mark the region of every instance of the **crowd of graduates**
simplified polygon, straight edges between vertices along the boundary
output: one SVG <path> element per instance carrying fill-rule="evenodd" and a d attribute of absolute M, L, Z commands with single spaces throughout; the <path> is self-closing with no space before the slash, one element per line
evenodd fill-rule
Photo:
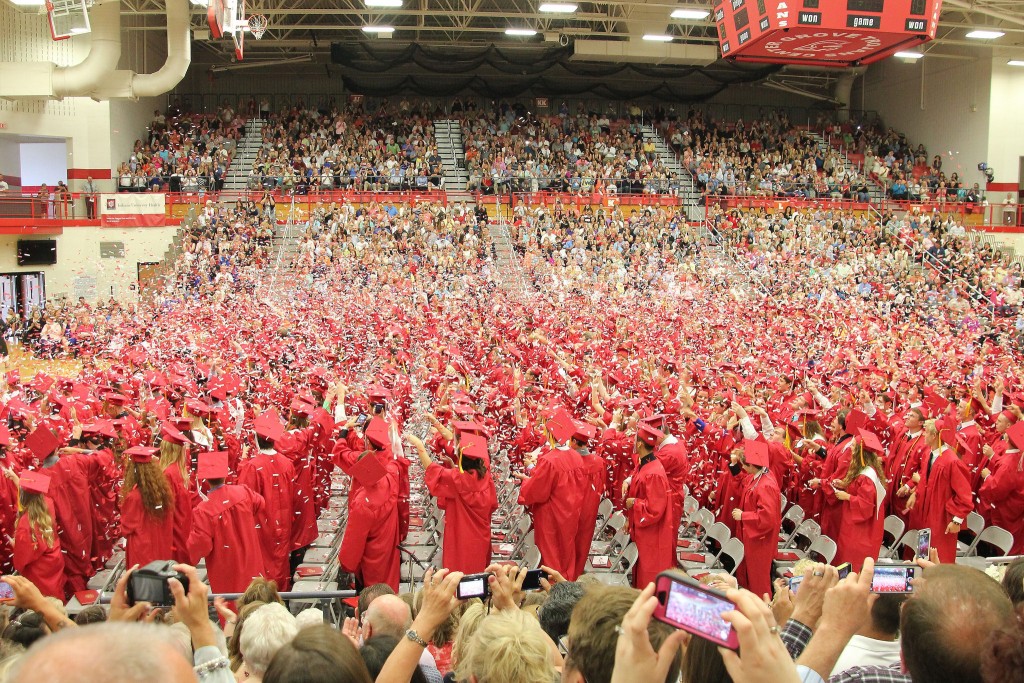
<path fill-rule="evenodd" d="M 1014 555 L 1024 547 L 1024 403 L 1019 351 L 968 320 L 980 315 L 970 300 L 944 298 L 953 288 L 911 268 L 901 245 L 886 239 L 885 226 L 852 216 L 723 216 L 718 227 L 741 234 L 748 247 L 738 262 L 666 208 L 626 214 L 526 207 L 512 216 L 511 234 L 522 265 L 522 288 L 506 287 L 510 275 L 486 242 L 495 226 L 463 206 L 323 205 L 307 220 L 294 265 L 274 258 L 266 213 L 249 206 L 203 209 L 165 291 L 117 324 L 118 352 L 90 354 L 78 376 L 3 376 L 2 562 L 51 597 L 76 597 L 123 543 L 129 566 L 165 558 L 195 565 L 202 559 L 213 592 L 243 592 L 260 575 L 288 587 L 330 496 L 336 468 L 346 475 L 348 514 L 338 563 L 355 586 L 400 586 L 399 545 L 411 526 L 410 490 L 424 486 L 444 510 L 443 567 L 423 599 L 432 605 L 418 635 L 426 639 L 456 604 L 452 578 L 492 568 L 493 462 L 509 465 L 548 575 L 572 582 L 584 576 L 601 498 L 625 513 L 638 556 L 632 580 L 639 589 L 676 564 L 676 545 L 687 492 L 742 540 L 745 554 L 735 578 L 756 596 L 793 597 L 771 581 L 784 494 L 818 522 L 856 572 L 840 583 L 829 568 L 814 567 L 807 580 L 829 582 L 809 595 L 859 597 L 862 604 L 887 514 L 932 531 L 933 560 L 951 566 L 961 525 L 972 510 L 1014 534 Z M 719 660 L 736 680 L 793 680 L 794 662 L 775 634 L 784 623 L 748 593 L 734 592 L 742 653 Z M 616 655 L 605 676 L 624 661 L 647 667 L 654 651 L 645 643 L 652 588 L 631 607 L 629 597 L 604 645 Z M 397 661 L 420 653 L 413 638 L 396 646 L 379 681 Z M 904 307 L 877 305 L 906 286 L 912 295 Z M 422 418 L 432 425 L 426 439 L 415 438 L 408 425 Z M 772 288 L 767 296 L 745 281 L 760 272 Z M 570 648 L 569 670 L 592 678 Z M 665 676 L 669 664 L 656 662 L 647 681 Z M 861 294 L 855 272 L 867 279 L 872 295 Z M 803 638 L 813 656 L 825 640 Z M 757 678 L 757 662 L 777 678 Z M 820 662 L 806 665 L 827 678 Z"/>

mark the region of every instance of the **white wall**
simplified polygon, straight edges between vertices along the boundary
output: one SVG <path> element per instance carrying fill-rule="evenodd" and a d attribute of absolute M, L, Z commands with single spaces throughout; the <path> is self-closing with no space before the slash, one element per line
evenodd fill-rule
<path fill-rule="evenodd" d="M 1013 67 L 1006 64 L 1008 58 L 1004 56 L 992 59 L 992 68 L 991 81 L 992 85 L 989 126 L 989 141 L 987 161 L 995 170 L 995 182 L 1019 184 L 1024 178 L 1019 177 L 1019 160 L 1024 154 L 1024 132 L 1021 128 L 1021 114 L 1024 110 L 1024 67 Z"/>
<path fill-rule="evenodd" d="M 178 227 L 154 227 L 121 229 L 92 227 L 65 228 L 64 234 L 56 236 L 39 235 L 40 239 L 55 239 L 57 243 L 57 263 L 50 266 L 17 266 L 16 246 L 19 239 L 35 238 L 30 235 L 0 235 L 0 273 L 41 272 L 45 274 L 47 299 L 52 299 L 64 295 L 70 298 L 75 294 L 76 282 L 83 278 L 95 278 L 97 295 L 108 299 L 113 286 L 116 298 L 122 301 L 135 301 L 139 292 L 130 290 L 130 286 L 137 283 L 137 263 L 161 261 Z M 124 258 L 100 259 L 100 241 L 119 241 L 124 243 L 125 254 Z"/>
<path fill-rule="evenodd" d="M 976 168 L 978 163 L 986 160 L 989 152 L 989 131 L 992 67 L 991 58 L 974 50 L 963 59 L 929 56 L 910 64 L 894 58 L 886 59 L 871 66 L 862 80 L 861 93 L 854 93 L 854 105 L 877 111 L 886 125 L 905 133 L 913 147 L 922 142 L 930 155 L 939 154 L 943 155 L 943 170 L 947 173 L 958 172 L 963 181 L 984 183 L 984 177 Z"/>
<path fill-rule="evenodd" d="M 20 148 L 20 162 L 22 186 L 37 186 L 44 183 L 51 187 L 55 186 L 58 181 L 67 181 L 68 170 L 67 155 L 67 142 L 62 141 L 42 143 L 21 143 Z"/>
<path fill-rule="evenodd" d="M 110 157 L 114 170 L 122 161 L 127 161 L 131 154 L 136 139 L 146 140 L 146 132 L 156 109 L 164 110 L 165 97 L 154 98 L 143 98 L 136 101 L 124 100 L 114 100 L 109 103 L 109 135 Z"/>
<path fill-rule="evenodd" d="M 16 183 L 12 183 L 12 179 L 20 177 L 20 148 L 17 138 L 0 136 L 0 174 L 7 176 L 7 182 L 13 184 L 20 184 L 20 182 Z"/>

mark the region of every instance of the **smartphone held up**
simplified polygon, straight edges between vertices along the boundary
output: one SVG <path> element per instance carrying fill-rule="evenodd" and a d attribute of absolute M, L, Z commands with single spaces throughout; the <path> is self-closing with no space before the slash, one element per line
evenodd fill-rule
<path fill-rule="evenodd" d="M 722 614 L 736 609 L 735 603 L 730 600 L 721 592 L 704 585 L 685 575 L 674 571 L 667 571 L 658 575 L 655 585 L 655 594 L 659 603 L 653 616 L 658 620 L 732 650 L 739 649 L 738 636 L 730 623 L 721 618 Z"/>

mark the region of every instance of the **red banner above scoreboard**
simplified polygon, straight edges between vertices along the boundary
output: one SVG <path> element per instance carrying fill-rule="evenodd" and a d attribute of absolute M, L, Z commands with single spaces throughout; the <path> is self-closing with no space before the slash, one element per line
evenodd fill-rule
<path fill-rule="evenodd" d="M 717 0 L 713 11 L 723 57 L 740 61 L 770 63 L 789 63 L 840 67 L 865 65 L 935 38 L 942 0 Z"/>

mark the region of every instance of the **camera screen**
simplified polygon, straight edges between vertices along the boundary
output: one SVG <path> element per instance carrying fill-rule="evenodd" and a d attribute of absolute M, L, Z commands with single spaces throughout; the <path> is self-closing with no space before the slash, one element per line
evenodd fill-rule
<path fill-rule="evenodd" d="M 803 580 L 804 576 L 795 576 L 790 579 L 790 589 L 795 595 L 799 588 L 799 587 Z"/>
<path fill-rule="evenodd" d="M 163 578 L 135 574 L 130 578 L 134 602 L 148 602 L 154 605 L 164 605 L 167 597 L 165 590 L 166 583 Z"/>
<path fill-rule="evenodd" d="M 486 577 L 475 577 L 471 579 L 460 581 L 458 588 L 458 597 L 462 599 L 473 598 L 483 598 L 486 594 Z"/>
<path fill-rule="evenodd" d="M 930 545 L 930 529 L 926 529 L 919 531 L 918 538 L 917 557 L 928 559 Z"/>
<path fill-rule="evenodd" d="M 720 615 L 735 608 L 732 602 L 709 594 L 684 584 L 673 582 L 669 594 L 665 612 L 667 618 L 688 630 L 705 635 L 717 641 L 727 641 L 732 628 L 731 624 L 723 620 Z"/>
<path fill-rule="evenodd" d="M 905 593 L 913 591 L 910 581 L 914 578 L 914 567 L 910 566 L 882 567 L 876 566 L 870 591 L 877 593 Z"/>
<path fill-rule="evenodd" d="M 4 581 L 0 581 L 0 599 L 11 599 L 15 598 L 15 595 L 13 589 L 10 584 Z"/>

